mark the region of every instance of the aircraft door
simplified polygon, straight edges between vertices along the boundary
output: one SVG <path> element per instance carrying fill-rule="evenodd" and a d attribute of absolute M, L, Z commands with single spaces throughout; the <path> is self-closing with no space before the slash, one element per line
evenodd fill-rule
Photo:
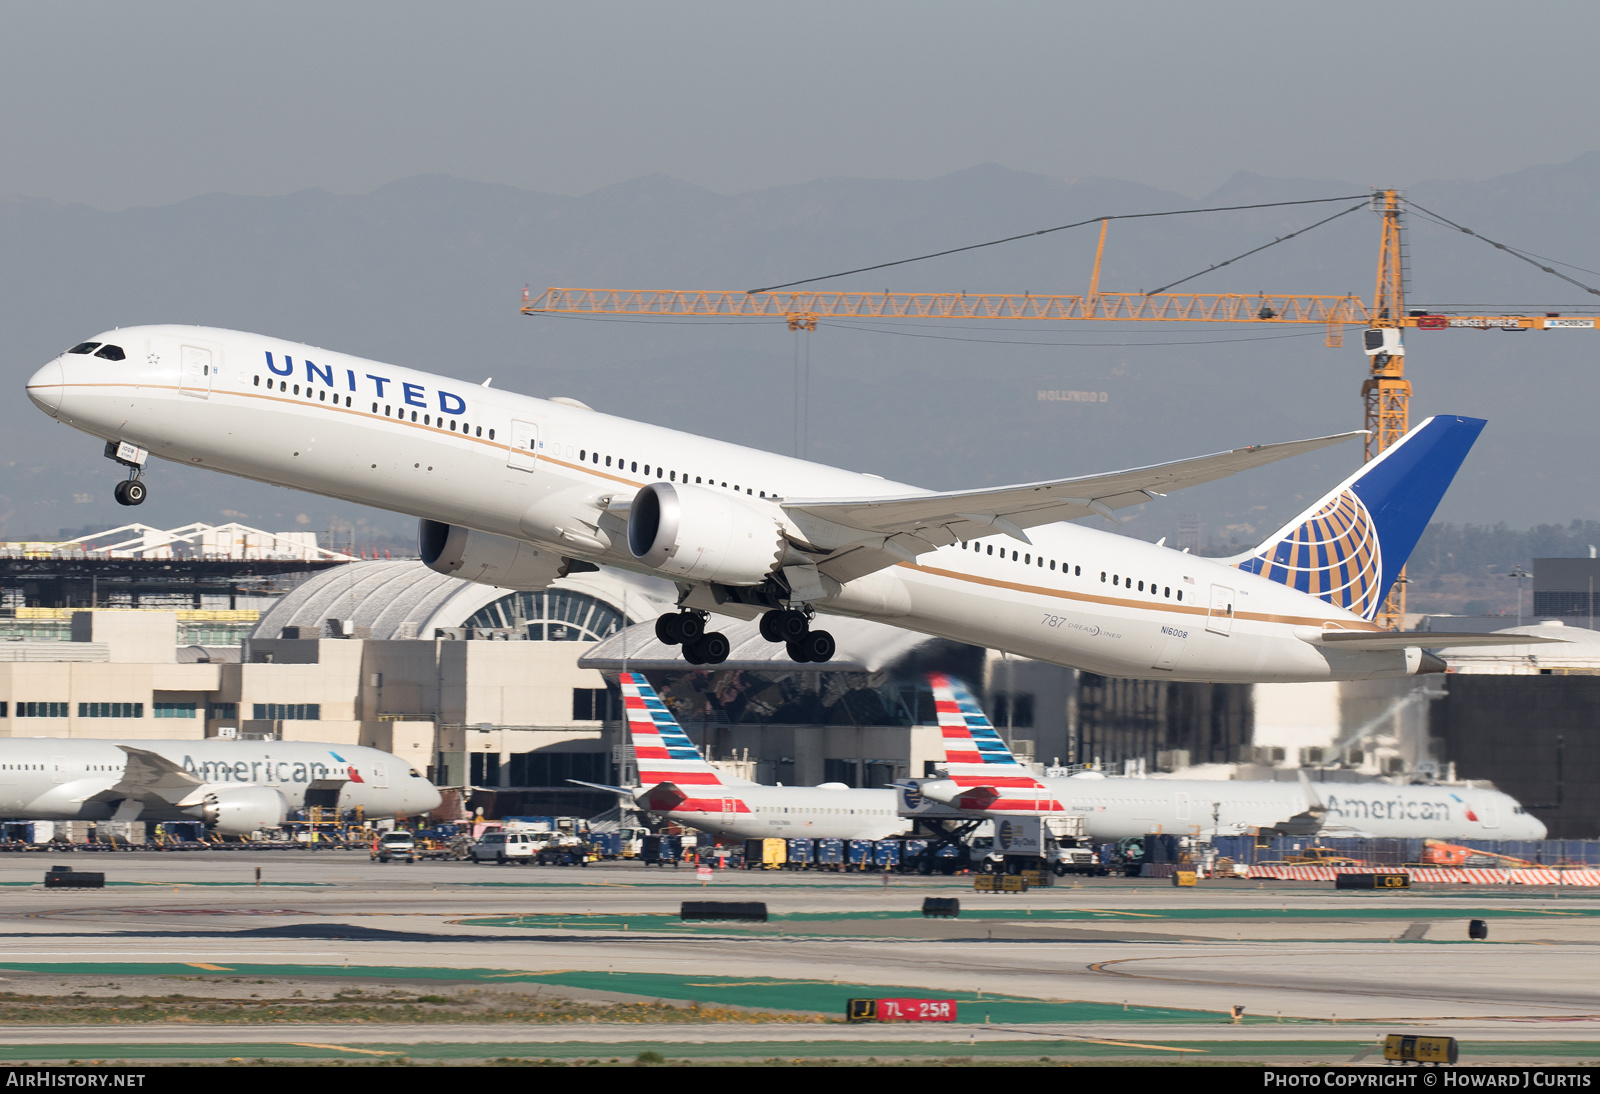
<path fill-rule="evenodd" d="M 527 471 L 534 471 L 538 446 L 539 432 L 537 424 L 532 422 L 514 420 L 511 424 L 511 432 L 508 450 L 507 463 L 510 468 Z"/>
<path fill-rule="evenodd" d="M 722 821 L 726 824 L 731 824 L 734 820 L 736 816 L 738 803 L 737 799 L 729 799 L 725 798 L 721 800 L 722 812 Z"/>
<path fill-rule="evenodd" d="M 202 399 L 208 399 L 211 385 L 211 377 L 215 370 L 212 351 L 208 348 L 183 345 L 181 349 L 180 382 L 180 390 L 185 395 Z"/>
<path fill-rule="evenodd" d="M 1488 800 L 1477 806 L 1476 810 L 1484 827 L 1490 829 L 1499 827 L 1499 812 L 1498 803 L 1492 800 Z"/>
<path fill-rule="evenodd" d="M 1206 629 L 1211 632 L 1223 635 L 1229 635 L 1234 614 L 1234 589 L 1219 585 L 1210 585 L 1210 604 L 1207 616 Z"/>
<path fill-rule="evenodd" d="M 1189 822 L 1191 818 L 1191 799 L 1188 792 L 1178 792 L 1175 796 L 1176 821 Z"/>
<path fill-rule="evenodd" d="M 58 784 L 68 781 L 69 777 L 68 766 L 68 757 L 57 755 L 51 757 L 49 761 L 49 773 L 52 782 Z"/>
<path fill-rule="evenodd" d="M 384 763 L 375 763 L 373 769 L 373 780 L 375 788 L 380 789 L 388 789 L 388 784 L 387 765 Z"/>

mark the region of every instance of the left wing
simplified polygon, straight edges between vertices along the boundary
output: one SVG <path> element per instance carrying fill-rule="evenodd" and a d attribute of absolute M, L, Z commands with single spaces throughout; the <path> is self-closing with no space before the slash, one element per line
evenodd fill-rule
<path fill-rule="evenodd" d="M 107 792 L 127 798 L 143 800 L 158 800 L 164 803 L 180 806 L 195 804 L 202 797 L 197 793 L 207 785 L 203 781 L 172 761 L 152 751 L 125 745 L 118 745 L 128 756 L 120 781 Z"/>
<path fill-rule="evenodd" d="M 846 581 L 943 546 L 1002 532 L 1028 544 L 1026 528 L 1095 515 L 1115 520 L 1114 510 L 1145 502 L 1176 490 L 1205 483 L 1366 434 L 1359 431 L 1304 440 L 1247 447 L 1191 459 L 1104 474 L 986 489 L 926 493 L 893 497 L 784 500 L 782 508 L 808 540 L 796 545 L 818 557 L 819 571 L 838 581 Z"/>

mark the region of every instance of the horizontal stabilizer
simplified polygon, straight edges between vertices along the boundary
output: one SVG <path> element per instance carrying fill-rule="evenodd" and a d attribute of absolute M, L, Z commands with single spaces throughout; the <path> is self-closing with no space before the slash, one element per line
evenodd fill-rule
<path fill-rule="evenodd" d="M 1458 633 L 1433 631 L 1387 632 L 1347 631 L 1325 631 L 1312 640 L 1313 644 L 1355 651 L 1384 651 L 1410 648 L 1479 647 L 1526 645 L 1566 641 L 1562 639 L 1544 636 L 1495 633 Z"/>
<path fill-rule="evenodd" d="M 594 789 L 613 793 L 631 800 L 635 797 L 635 790 L 602 784 L 593 783 L 575 779 L 566 779 L 567 782 Z"/>

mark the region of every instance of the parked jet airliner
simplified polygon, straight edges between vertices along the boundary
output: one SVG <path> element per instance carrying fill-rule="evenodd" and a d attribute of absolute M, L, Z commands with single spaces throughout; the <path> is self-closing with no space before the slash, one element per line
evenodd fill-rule
<path fill-rule="evenodd" d="M 1382 633 L 1372 621 L 1483 422 L 1449 415 L 1429 419 L 1251 552 L 1224 561 L 1202 558 L 1063 521 L 1100 515 L 1355 436 L 1351 434 L 1245 448 L 1163 465 L 1000 488 L 937 492 L 601 414 L 571 399 L 537 399 L 261 336 L 203 327 L 147 326 L 105 332 L 48 362 L 28 381 L 28 396 L 49 415 L 105 442 L 106 455 L 130 469 L 115 495 L 126 505 L 144 500 L 149 456 L 419 516 L 422 557 L 438 572 L 501 587 L 538 590 L 565 573 L 607 563 L 677 582 L 682 610 L 660 617 L 656 631 L 693 663 L 720 663 L 729 653 L 725 636 L 704 630 L 709 610 L 754 620 L 797 661 L 830 660 L 835 641 L 811 622 L 818 612 L 871 618 L 926 633 L 1109 675 L 1208 681 L 1298 681 L 1399 676 L 1445 668 L 1421 646 L 1504 644 L 1503 636 Z"/>
<path fill-rule="evenodd" d="M 1064 778 L 1042 777 L 1018 761 L 960 682 L 936 672 L 930 675 L 945 752 L 945 777 L 905 784 L 901 789 L 912 809 L 919 795 L 980 817 L 1081 815 L 1092 839 L 1113 840 L 1159 831 L 1178 834 L 1231 835 L 1258 829 L 1289 835 L 1362 836 L 1380 838 L 1543 840 L 1548 829 L 1511 797 L 1497 790 L 1450 785 L 1396 785 L 1385 783 L 1295 783 L 1237 780 L 1190 780 L 1111 777 L 1088 771 Z"/>
<path fill-rule="evenodd" d="M 910 825 L 898 813 L 897 790 L 850 788 L 840 783 L 824 783 L 814 787 L 770 787 L 726 775 L 704 759 L 642 673 L 620 673 L 620 684 L 640 781 L 639 788 L 610 787 L 569 779 L 581 785 L 612 791 L 669 820 L 718 835 L 735 838 L 790 837 L 880 839 L 902 834 Z"/>
<path fill-rule="evenodd" d="M 402 758 L 373 748 L 279 741 L 189 740 L 68 740 L 53 738 L 0 738 L 0 818 L 29 820 L 200 821 L 219 834 L 238 835 L 281 825 L 288 811 L 316 804 L 345 811 L 361 807 L 366 818 L 384 818 L 430 812 L 441 803 L 439 791 Z"/>

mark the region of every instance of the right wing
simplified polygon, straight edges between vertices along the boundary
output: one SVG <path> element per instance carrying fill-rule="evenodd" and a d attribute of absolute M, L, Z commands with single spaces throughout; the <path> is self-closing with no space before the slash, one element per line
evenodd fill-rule
<path fill-rule="evenodd" d="M 206 786 L 205 782 L 172 761 L 154 752 L 127 745 L 118 745 L 128 755 L 121 779 L 109 792 L 128 798 L 159 801 L 166 804 L 181 806 L 196 804 L 200 799 L 198 792 Z"/>
<path fill-rule="evenodd" d="M 780 505 L 806 538 L 795 546 L 816 558 L 819 571 L 841 583 L 953 543 L 1003 533 L 1028 543 L 1026 528 L 1096 515 L 1115 520 L 1114 511 L 1184 488 L 1209 482 L 1366 434 L 1360 431 L 1277 444 L 1252 446 L 1191 459 L 1103 474 L 993 488 L 880 497 L 818 499 L 790 498 Z"/>

